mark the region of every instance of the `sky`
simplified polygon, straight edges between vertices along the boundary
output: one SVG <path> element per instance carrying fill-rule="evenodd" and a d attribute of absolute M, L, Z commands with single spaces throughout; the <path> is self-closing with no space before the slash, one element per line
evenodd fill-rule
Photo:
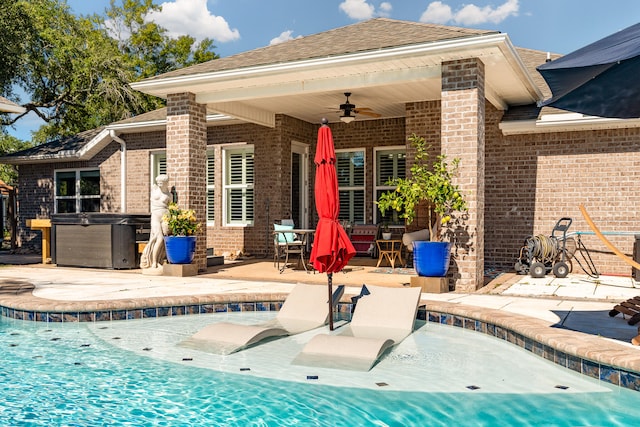
<path fill-rule="evenodd" d="M 515 46 L 562 54 L 566 54 L 608 35 L 637 23 L 640 19 L 640 0 L 480 0 L 297 0 L 154 0 L 163 9 L 148 16 L 174 35 L 188 34 L 198 39 L 207 37 L 214 40 L 215 51 L 221 58 L 288 40 L 321 32 L 377 17 L 499 31 L 507 34 Z M 66 0 L 75 15 L 103 14 L 109 6 L 110 0 Z M 23 118 L 10 133 L 22 139 L 30 139 L 30 132 L 39 126 L 37 119 L 27 120 Z"/>

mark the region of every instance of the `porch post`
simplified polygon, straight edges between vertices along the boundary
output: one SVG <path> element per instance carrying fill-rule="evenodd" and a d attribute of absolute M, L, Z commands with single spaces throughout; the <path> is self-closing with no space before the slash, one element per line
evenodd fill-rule
<path fill-rule="evenodd" d="M 441 141 L 442 153 L 446 155 L 449 162 L 456 158 L 461 158 L 457 182 L 468 203 L 467 219 L 462 223 L 462 227 L 455 230 L 453 254 L 455 286 L 457 291 L 472 292 L 483 286 L 484 264 L 484 238 L 485 138 L 485 75 L 483 62 L 478 58 L 470 58 L 442 63 L 441 124 Z"/>
<path fill-rule="evenodd" d="M 167 96 L 166 153 L 166 166 L 170 185 L 175 186 L 179 206 L 184 209 L 194 209 L 197 219 L 201 224 L 201 228 L 197 236 L 196 251 L 193 263 L 197 266 L 199 271 L 205 271 L 207 266 L 206 251 L 206 165 L 207 161 L 206 152 L 207 133 L 206 128 L 206 106 L 196 102 L 194 93 L 178 93 Z"/>

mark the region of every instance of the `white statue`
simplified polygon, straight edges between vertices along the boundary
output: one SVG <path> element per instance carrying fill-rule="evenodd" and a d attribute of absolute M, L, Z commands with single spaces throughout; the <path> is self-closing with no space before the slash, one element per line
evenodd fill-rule
<path fill-rule="evenodd" d="M 150 217 L 151 228 L 149 240 L 141 256 L 140 265 L 141 269 L 156 269 L 162 266 L 162 261 L 165 256 L 165 249 L 164 236 L 168 234 L 168 230 L 162 219 L 164 214 L 168 212 L 168 205 L 172 198 L 168 186 L 168 176 L 163 174 L 156 177 L 156 183 L 153 187 L 150 194 L 150 201 L 151 219 Z"/>

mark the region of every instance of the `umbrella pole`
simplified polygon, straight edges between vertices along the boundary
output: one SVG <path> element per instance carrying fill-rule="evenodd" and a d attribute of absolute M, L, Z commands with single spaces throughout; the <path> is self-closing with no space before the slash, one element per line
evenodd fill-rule
<path fill-rule="evenodd" d="M 332 281 L 332 277 L 333 273 L 327 273 L 328 285 L 328 290 L 329 312 L 329 325 L 330 331 L 333 331 L 334 327 L 333 326 L 333 316 L 334 318 L 333 311 L 333 300 Z"/>

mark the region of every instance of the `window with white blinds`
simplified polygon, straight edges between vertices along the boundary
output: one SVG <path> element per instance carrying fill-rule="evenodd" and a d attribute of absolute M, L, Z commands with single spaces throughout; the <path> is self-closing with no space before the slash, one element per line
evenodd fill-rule
<path fill-rule="evenodd" d="M 385 185 L 389 179 L 406 178 L 406 151 L 404 147 L 375 149 L 375 173 L 374 186 L 375 200 L 378 200 L 381 195 L 385 192 L 396 189 L 392 186 Z M 383 217 L 376 205 L 374 210 L 375 214 L 374 223 L 403 224 L 403 220 L 399 216 L 402 212 L 387 210 Z"/>
<path fill-rule="evenodd" d="M 240 148 L 229 148 L 224 150 L 224 180 L 223 184 L 224 190 L 224 200 L 225 224 L 234 226 L 245 225 L 253 225 L 254 215 L 254 157 L 253 146 L 244 146 Z"/>
<path fill-rule="evenodd" d="M 364 201 L 365 191 L 365 154 L 364 150 L 350 151 L 336 150 L 337 163 L 336 166 L 339 188 L 340 210 L 339 219 L 361 224 L 365 223 L 365 205 Z"/>
<path fill-rule="evenodd" d="M 214 212 L 215 194 L 215 163 L 214 152 L 211 150 L 207 152 L 207 202 L 206 209 L 207 225 L 213 225 L 215 218 Z M 151 177 L 153 186 L 158 175 L 166 174 L 166 153 L 162 152 L 152 153 L 152 172 Z"/>

